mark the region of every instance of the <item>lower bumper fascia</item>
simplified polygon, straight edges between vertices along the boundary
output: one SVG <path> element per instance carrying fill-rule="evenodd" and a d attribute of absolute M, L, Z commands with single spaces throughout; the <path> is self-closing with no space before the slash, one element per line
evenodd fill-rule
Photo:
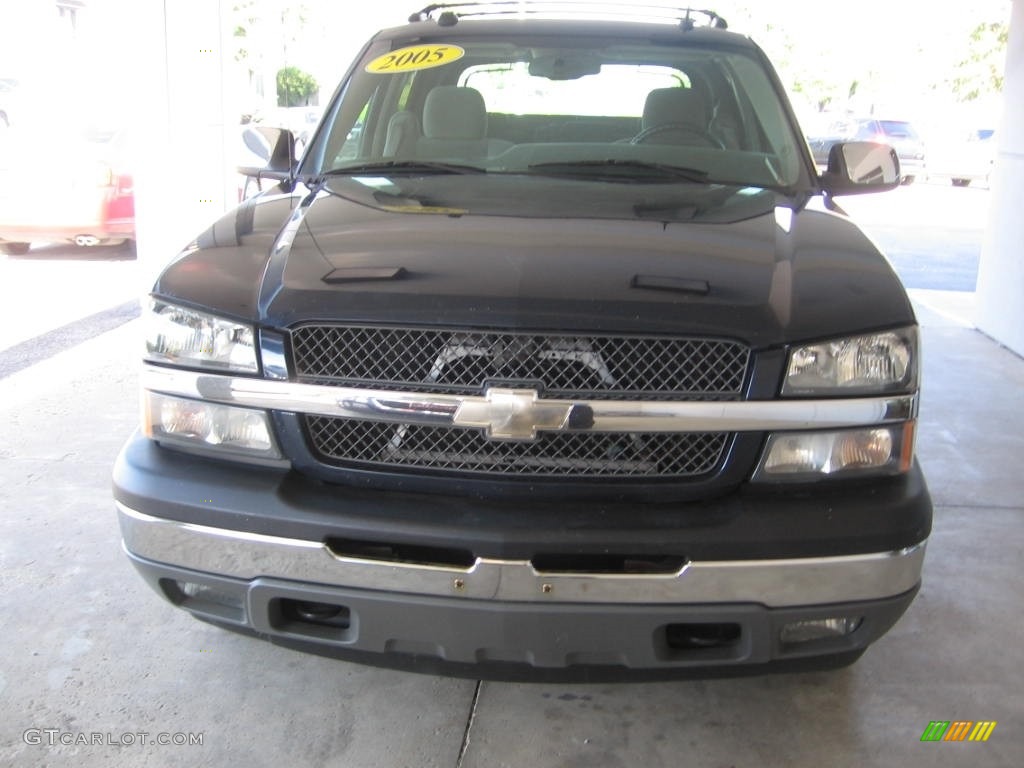
<path fill-rule="evenodd" d="M 673 574 L 599 575 L 536 572 L 529 563 L 486 561 L 465 569 L 338 558 L 317 542 L 302 542 L 164 521 L 120 507 L 125 548 L 134 565 L 161 595 L 201 619 L 302 650 L 376 665 L 458 676 L 508 680 L 574 680 L 657 679 L 759 673 L 847 664 L 890 628 L 908 607 L 918 588 L 925 545 L 896 553 L 861 557 L 689 564 Z M 851 629 L 842 635 L 786 643 L 782 629 L 824 620 L 845 621 Z"/>
<path fill-rule="evenodd" d="M 261 578 L 247 581 L 193 572 L 129 556 L 135 566 L 159 593 L 200 620 L 297 650 L 368 665 L 475 679 L 540 682 L 642 680 L 735 676 L 835 668 L 852 662 L 899 619 L 914 598 L 917 588 L 891 598 L 853 603 L 772 609 L 757 604 L 636 605 L 505 603 L 353 589 Z M 857 621 L 856 629 L 847 635 L 790 644 L 781 641 L 783 626 L 824 619 L 847 618 Z M 339 612 L 325 621 L 309 621 L 309 607 L 333 606 Z"/>

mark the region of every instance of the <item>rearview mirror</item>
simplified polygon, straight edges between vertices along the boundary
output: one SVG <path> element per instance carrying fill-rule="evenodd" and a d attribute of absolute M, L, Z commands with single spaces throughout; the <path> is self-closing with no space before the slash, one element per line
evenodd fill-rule
<path fill-rule="evenodd" d="M 826 171 L 821 177 L 821 185 L 832 196 L 868 193 L 890 190 L 900 185 L 900 171 L 899 162 L 895 149 L 888 145 L 869 142 L 840 142 L 831 147 Z"/>
<path fill-rule="evenodd" d="M 598 57 L 584 53 L 567 52 L 540 56 L 529 62 L 528 71 L 531 76 L 541 77 L 557 81 L 573 80 L 589 75 L 599 74 L 601 70 L 601 62 Z"/>

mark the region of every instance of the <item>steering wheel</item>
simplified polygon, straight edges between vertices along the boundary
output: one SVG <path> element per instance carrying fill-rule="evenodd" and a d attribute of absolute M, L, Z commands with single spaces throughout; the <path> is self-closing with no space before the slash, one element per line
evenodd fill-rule
<path fill-rule="evenodd" d="M 641 131 L 630 140 L 630 144 L 640 144 L 657 135 L 670 132 L 675 132 L 683 135 L 686 139 L 683 143 L 720 149 L 724 149 L 724 145 L 719 141 L 701 132 L 694 127 L 684 123 L 672 122 L 651 126 Z"/>

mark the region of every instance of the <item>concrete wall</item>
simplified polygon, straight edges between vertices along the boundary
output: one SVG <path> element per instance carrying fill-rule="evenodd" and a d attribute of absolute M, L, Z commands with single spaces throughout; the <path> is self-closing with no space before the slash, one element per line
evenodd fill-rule
<path fill-rule="evenodd" d="M 998 135 L 999 151 L 993 183 L 990 217 L 978 275 L 976 323 L 981 330 L 1019 354 L 1024 355 L 1024 213 L 1021 209 L 1021 202 L 1024 198 L 1024 0 L 1013 0 L 1004 89 L 1004 118 Z"/>

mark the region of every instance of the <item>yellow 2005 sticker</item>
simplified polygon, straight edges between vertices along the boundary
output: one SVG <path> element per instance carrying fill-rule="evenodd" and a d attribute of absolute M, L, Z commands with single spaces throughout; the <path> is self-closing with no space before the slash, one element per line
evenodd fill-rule
<path fill-rule="evenodd" d="M 465 54 L 464 49 L 456 45 L 444 44 L 435 44 L 431 45 L 417 45 L 404 48 L 379 56 L 365 66 L 365 71 L 372 73 L 382 73 L 386 74 L 411 71 L 441 66 L 462 58 Z"/>

